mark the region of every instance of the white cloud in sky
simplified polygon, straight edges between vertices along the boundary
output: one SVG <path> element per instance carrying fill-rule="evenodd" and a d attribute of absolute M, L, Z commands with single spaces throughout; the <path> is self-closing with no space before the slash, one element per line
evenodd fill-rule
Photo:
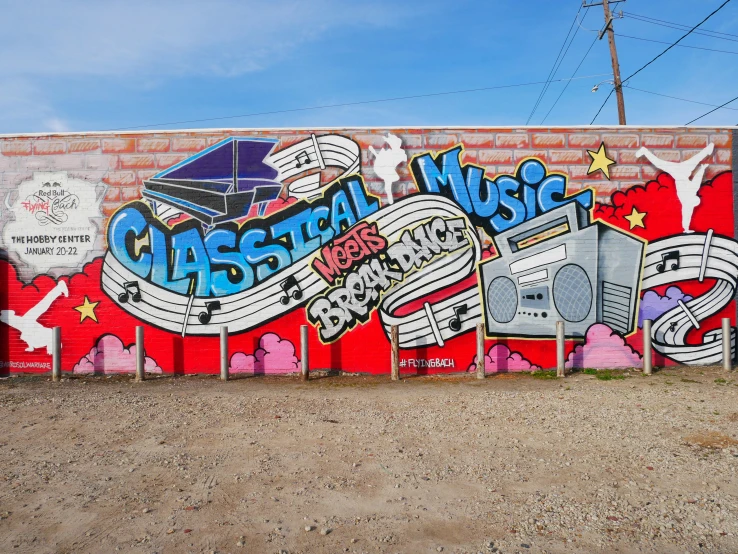
<path fill-rule="evenodd" d="M 3 4 L 2 54 L 0 58 L 0 131 L 63 131 L 73 127 L 54 105 L 55 95 L 50 83 L 58 79 L 103 79 L 102 91 L 116 82 L 146 90 L 156 89 L 169 79 L 185 77 L 231 78 L 264 70 L 290 56 L 298 55 L 307 44 L 324 38 L 337 29 L 396 27 L 424 8 L 422 3 L 411 8 L 395 2 L 366 2 L 335 0 L 263 0 L 165 1 L 135 0 L 103 2 L 41 0 L 32 2 L 8 2 Z M 320 59 L 307 59 L 306 63 L 320 67 Z"/>
<path fill-rule="evenodd" d="M 302 44 L 314 40 L 339 27 L 382 27 L 394 25 L 413 12 L 400 5 L 336 0 L 284 1 L 168 1 L 82 2 L 73 0 L 64 2 L 7 2 L 3 9 L 3 54 L 0 58 L 0 74 L 31 76 L 71 75 L 124 77 L 213 75 L 228 77 L 261 70 L 286 55 L 295 53 Z M 318 66 L 321 60 L 308 60 Z"/>

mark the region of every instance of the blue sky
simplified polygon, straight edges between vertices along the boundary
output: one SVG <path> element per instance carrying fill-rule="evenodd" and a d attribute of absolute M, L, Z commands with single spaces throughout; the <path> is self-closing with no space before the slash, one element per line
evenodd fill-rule
<path fill-rule="evenodd" d="M 544 81 L 580 4 L 581 0 L 429 0 L 400 2 L 396 0 L 224 1 L 27 2 L 0 0 L 3 17 L 0 62 L 0 133 L 106 130 L 352 102 Z M 543 85 L 535 85 L 407 100 L 161 126 L 153 129 L 213 127 L 443 126 L 524 126 Z M 629 82 L 634 88 L 718 105 L 738 95 L 738 36 L 724 40 L 692 34 L 681 44 L 736 52 L 732 54 L 676 47 Z M 610 89 L 606 82 L 593 94 L 592 86 L 612 76 L 606 38 L 596 43 L 577 74 L 586 78 L 574 80 L 544 123 L 548 126 L 589 124 Z M 629 125 L 683 124 L 712 108 L 625 89 Z M 614 9 L 693 26 L 725 0 L 628 0 Z M 620 37 L 618 43 L 622 75 L 626 77 L 668 45 Z M 673 43 L 684 31 L 646 23 L 628 16 L 615 21 L 616 33 Z M 596 36 L 580 27 L 556 77 L 568 79 Z M 704 24 L 703 29 L 738 35 L 738 2 L 734 0 Z M 722 109 L 696 123 L 707 125 L 738 124 L 738 100 L 731 110 Z M 565 84 L 553 82 L 530 124 L 540 124 Z M 582 28 L 599 29 L 603 23 L 602 7 L 582 10 Z M 617 124 L 614 96 L 597 119 L 598 124 Z"/>

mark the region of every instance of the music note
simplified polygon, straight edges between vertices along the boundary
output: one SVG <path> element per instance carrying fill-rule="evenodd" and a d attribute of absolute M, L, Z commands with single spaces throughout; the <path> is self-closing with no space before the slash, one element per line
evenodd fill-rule
<path fill-rule="evenodd" d="M 221 305 L 219 301 L 211 301 L 205 303 L 206 311 L 202 312 L 198 314 L 198 320 L 203 324 L 209 324 L 213 311 L 221 309 Z"/>
<path fill-rule="evenodd" d="M 141 301 L 141 294 L 139 286 L 138 281 L 134 281 L 130 282 L 124 282 L 123 284 L 124 292 L 118 295 L 118 299 L 121 304 L 128 302 L 129 298 L 132 298 L 133 302 L 137 302 Z"/>
<path fill-rule="evenodd" d="M 665 271 L 670 270 L 668 271 L 679 269 L 680 265 L 680 256 L 679 251 L 672 251 L 661 255 L 662 260 L 661 263 L 657 264 L 656 269 L 658 273 L 662 273 Z M 668 262 L 672 262 L 670 267 L 667 269 Z"/>
<path fill-rule="evenodd" d="M 296 156 L 296 162 L 297 160 L 296 167 L 298 168 L 302 167 L 304 165 L 308 164 L 312 161 L 306 151 L 300 151 Z M 305 159 L 301 160 L 301 155 Z"/>
<path fill-rule="evenodd" d="M 468 307 L 464 304 L 465 305 L 456 306 L 452 309 L 456 315 L 449 320 L 449 327 L 452 331 L 457 332 L 461 330 L 461 316 L 466 314 L 468 311 Z"/>
<path fill-rule="evenodd" d="M 303 295 L 302 290 L 294 276 L 290 276 L 283 282 L 280 285 L 285 294 L 284 296 L 280 298 L 280 302 L 284 305 L 287 305 L 290 301 L 290 296 L 296 300 L 300 300 Z"/>
<path fill-rule="evenodd" d="M 677 326 L 677 322 L 675 321 L 670 323 L 669 330 L 671 332 L 675 332 Z"/>

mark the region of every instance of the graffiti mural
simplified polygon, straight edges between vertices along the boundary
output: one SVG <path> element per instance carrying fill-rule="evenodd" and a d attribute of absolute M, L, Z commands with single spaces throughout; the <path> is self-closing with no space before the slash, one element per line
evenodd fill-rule
<path fill-rule="evenodd" d="M 527 371 L 555 366 L 555 322 L 565 321 L 568 367 L 639 367 L 642 363 L 642 321 L 650 318 L 657 365 L 708 364 L 721 361 L 720 317 L 735 319 L 738 263 L 733 197 L 732 131 L 716 129 L 363 129 L 62 135 L 0 138 L 3 205 L 0 301 L 1 371 L 46 371 L 50 368 L 51 328 L 62 327 L 63 370 L 79 373 L 127 373 L 135 367 L 134 328 L 146 327 L 146 371 L 170 373 L 215 372 L 219 364 L 219 328 L 229 327 L 232 372 L 288 374 L 300 371 L 299 328 L 310 326 L 311 368 L 381 373 L 389 371 L 391 327 L 398 326 L 403 372 L 465 371 L 475 366 L 474 328 L 481 322 L 485 330 L 485 366 L 488 372 Z"/>

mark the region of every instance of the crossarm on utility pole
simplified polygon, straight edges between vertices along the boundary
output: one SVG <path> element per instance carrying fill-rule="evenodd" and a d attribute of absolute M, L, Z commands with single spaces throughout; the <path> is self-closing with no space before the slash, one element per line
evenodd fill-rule
<path fill-rule="evenodd" d="M 619 124 L 626 125 L 626 117 L 620 70 L 615 40 L 615 35 L 612 23 L 613 19 L 610 10 L 609 3 L 617 3 L 625 0 L 602 0 L 601 2 L 583 3 L 583 7 L 586 8 L 601 5 L 603 6 L 605 26 L 599 36 L 601 40 L 603 33 L 607 33 L 611 58 L 613 74 L 614 89 L 616 94 Z"/>

